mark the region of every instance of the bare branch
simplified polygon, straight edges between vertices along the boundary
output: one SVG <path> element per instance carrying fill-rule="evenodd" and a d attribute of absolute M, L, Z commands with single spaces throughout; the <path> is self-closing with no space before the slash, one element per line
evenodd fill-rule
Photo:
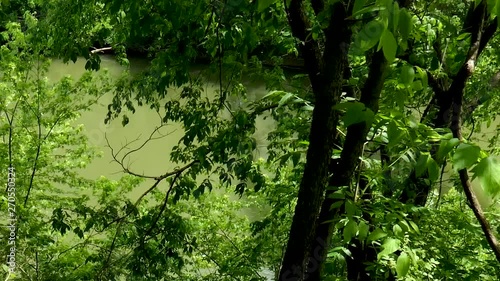
<path fill-rule="evenodd" d="M 96 48 L 89 53 L 93 54 L 100 53 L 104 53 L 104 52 L 113 50 L 112 47 L 104 47 L 102 48 Z"/>
<path fill-rule="evenodd" d="M 159 184 L 161 181 L 170 176 L 174 175 L 178 175 L 182 173 L 186 170 L 193 166 L 195 164 L 199 162 L 198 160 L 195 160 L 184 166 L 171 172 L 166 173 L 163 175 L 156 178 L 155 179 L 155 183 L 138 198 L 134 204 L 134 207 L 137 207 L 145 196 L 155 189 Z M 134 211 L 131 207 L 128 212 L 124 215 L 115 219 L 103 226 L 103 230 L 104 229 L 117 222 L 120 222 L 127 217 Z"/>
<path fill-rule="evenodd" d="M 160 137 L 153 137 L 156 132 L 161 128 L 167 125 L 163 124 L 160 126 L 155 128 L 150 135 L 141 145 L 134 149 L 132 149 L 123 155 L 122 159 L 118 159 L 118 155 L 126 148 L 131 144 L 139 140 L 140 138 L 140 134 L 135 140 L 126 143 L 115 153 L 113 148 L 112 148 L 108 138 L 105 133 L 105 137 L 107 144 L 111 151 L 111 155 L 113 159 L 112 162 L 118 163 L 121 167 L 123 172 L 132 175 L 143 178 L 156 179 L 162 176 L 149 176 L 142 174 L 137 173 L 130 170 L 128 166 L 127 168 L 124 163 L 125 162 L 125 158 L 138 151 L 151 141 L 154 140 L 163 138 L 173 133 L 174 131 L 168 133 L 164 135 L 160 134 Z"/>
<path fill-rule="evenodd" d="M 37 93 L 38 97 L 38 112 L 35 113 L 36 118 L 37 122 L 38 131 L 37 136 L 37 149 L 34 161 L 33 162 L 33 166 L 28 187 L 28 190 L 24 200 L 24 207 L 26 207 L 30 194 L 31 191 L 33 187 L 34 178 L 36 173 L 38 164 L 38 160 L 40 156 L 42 143 L 42 130 L 40 106 L 40 100 L 39 98 L 40 92 L 38 89 Z M 30 107 L 34 112 L 34 110 L 30 105 Z"/>
<path fill-rule="evenodd" d="M 475 194 L 472 187 L 468 174 L 467 169 L 463 169 L 458 171 L 462 187 L 469 203 L 469 205 L 480 224 L 487 241 L 495 255 L 496 259 L 500 262 L 500 244 L 495 236 L 494 232 L 491 227 L 485 216 L 480 203 Z M 451 129 L 453 133 L 453 136 L 461 140 L 463 139 L 461 132 L 461 127 L 460 122 L 456 122 L 456 126 L 452 126 Z M 461 111 L 461 106 L 455 106 L 454 114 L 453 115 L 453 119 L 460 119 Z"/>
<path fill-rule="evenodd" d="M 145 237 L 150 235 L 152 230 L 153 230 L 161 216 L 165 210 L 167 205 L 170 194 L 176 181 L 180 176 L 182 174 L 182 170 L 181 172 L 177 173 L 173 179 L 167 192 L 165 198 L 158 214 L 153 221 L 151 225 L 147 231 L 145 233 L 143 237 L 144 240 L 145 238 Z"/>

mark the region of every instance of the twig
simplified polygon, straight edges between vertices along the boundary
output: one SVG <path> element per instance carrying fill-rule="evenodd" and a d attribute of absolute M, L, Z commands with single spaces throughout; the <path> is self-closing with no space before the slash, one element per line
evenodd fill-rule
<path fill-rule="evenodd" d="M 162 180 L 170 176 L 182 173 L 183 172 L 195 164 L 199 162 L 198 160 L 195 160 L 181 168 L 175 170 L 154 178 L 156 180 L 154 184 L 140 196 L 134 204 L 135 207 L 137 207 L 145 196 L 155 189 Z M 131 208 L 124 216 L 116 218 L 107 224 L 103 227 L 104 229 L 108 227 L 112 224 L 118 222 L 120 222 L 132 213 L 133 209 Z"/>
<path fill-rule="evenodd" d="M 438 208 L 441 200 L 442 195 L 443 179 L 444 174 L 446 165 L 446 159 L 442 165 L 441 173 L 440 178 L 440 182 L 438 198 L 436 202 L 436 208 Z"/>
<path fill-rule="evenodd" d="M 220 231 L 222 234 L 239 253 L 248 263 L 249 264 L 251 264 L 251 262 L 248 258 L 238 247 L 228 236 L 223 230 L 223 228 L 220 228 Z M 262 276 L 252 267 L 251 269 L 258 277 L 262 278 Z"/>
<path fill-rule="evenodd" d="M 142 174 L 139 174 L 130 170 L 129 168 L 125 166 L 124 162 L 126 157 L 133 153 L 134 153 L 141 149 L 148 143 L 153 140 L 163 138 L 173 133 L 175 131 L 168 133 L 170 134 L 162 135 L 159 137 L 153 138 L 153 135 L 162 127 L 166 126 L 166 124 L 162 124 L 161 126 L 155 128 L 148 138 L 138 147 L 129 151 L 123 155 L 122 159 L 118 159 L 118 154 L 120 154 L 123 149 L 128 148 L 128 144 L 129 145 L 139 140 L 140 136 L 134 140 L 126 143 L 115 153 L 105 133 L 105 138 L 107 145 L 111 151 L 111 155 L 113 159 L 112 162 L 118 163 L 121 167 L 123 172 L 135 176 L 142 178 L 150 179 L 154 179 L 156 180 L 162 177 L 165 178 L 171 175 L 175 174 L 175 172 L 167 173 L 163 175 L 159 176 L 150 176 Z"/>
<path fill-rule="evenodd" d="M 102 53 L 106 51 L 114 50 L 111 48 L 113 47 L 105 47 L 101 48 L 97 48 L 93 50 L 90 52 L 91 54 Z"/>
<path fill-rule="evenodd" d="M 145 238 L 146 236 L 150 235 L 151 232 L 156 225 L 159 219 L 165 210 L 167 205 L 170 194 L 176 181 L 180 176 L 182 172 L 178 172 L 173 179 L 167 192 L 165 198 L 158 214 L 153 221 L 151 225 L 147 231 L 145 233 L 143 237 Z"/>

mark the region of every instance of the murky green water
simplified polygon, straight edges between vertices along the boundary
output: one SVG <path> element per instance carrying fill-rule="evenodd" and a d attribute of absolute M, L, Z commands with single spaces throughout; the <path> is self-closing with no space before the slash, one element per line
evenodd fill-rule
<path fill-rule="evenodd" d="M 85 125 L 87 135 L 92 145 L 99 147 L 104 152 L 103 157 L 95 159 L 87 168 L 81 171 L 82 176 L 93 179 L 103 176 L 113 179 L 118 179 L 123 175 L 121 167 L 117 163 L 113 163 L 110 149 L 107 145 L 105 134 L 108 138 L 111 146 L 116 150 L 126 143 L 137 139 L 136 145 L 142 143 L 160 123 L 160 119 L 157 113 L 147 107 L 140 107 L 133 116 L 130 116 L 130 122 L 126 127 L 122 127 L 120 118 L 105 126 L 104 119 L 107 111 L 106 107 L 112 99 L 112 94 L 107 94 L 101 99 L 99 104 L 94 106 L 91 112 L 84 112 L 78 122 Z M 131 155 L 127 160 L 127 164 L 132 171 L 149 175 L 158 175 L 174 169 L 178 166 L 170 161 L 169 154 L 183 134 L 182 128 L 174 123 L 159 131 L 163 134 L 169 134 L 166 137 L 149 143 L 137 153 Z M 64 64 L 60 61 L 54 61 L 48 74 L 49 79 L 56 81 L 66 75 L 70 75 L 76 79 L 84 73 L 85 60 L 80 60 L 75 63 Z M 255 135 L 258 142 L 258 148 L 255 154 L 259 157 L 266 158 L 266 135 L 274 126 L 273 121 L 269 118 L 265 120 L 261 117 L 257 121 L 257 131 Z M 110 56 L 102 56 L 102 68 L 108 70 L 112 76 L 118 77 L 124 69 Z M 247 85 L 249 100 L 255 100 L 267 94 L 264 83 L 253 82 Z M 130 73 L 137 73 L 144 69 L 148 64 L 147 60 L 130 58 Z M 476 179 L 473 184 L 480 200 L 485 206 L 491 202 L 481 189 Z M 136 198 L 146 190 L 153 182 L 146 181 L 130 195 Z M 213 97 L 218 87 L 213 84 L 206 84 L 205 89 L 207 97 Z M 181 91 L 173 88 L 168 91 L 168 97 L 175 98 Z M 494 124 L 488 129 L 484 128 L 483 133 L 493 132 L 496 125 Z M 442 179 L 446 181 L 449 177 L 451 169 L 447 168 L 447 172 Z M 443 184 L 445 191 L 450 187 L 450 182 Z"/>
<path fill-rule="evenodd" d="M 105 137 L 106 136 L 115 152 L 127 143 L 136 140 L 129 148 L 137 147 L 146 140 L 154 129 L 161 124 L 161 119 L 158 114 L 147 106 L 137 108 L 136 114 L 130 115 L 130 122 L 127 126 L 123 127 L 120 119 L 114 120 L 109 124 L 103 124 L 107 111 L 107 105 L 112 101 L 112 93 L 104 95 L 98 104 L 94 106 L 90 112 L 83 112 L 81 118 L 76 122 L 84 125 L 91 144 L 103 150 L 103 156 L 94 160 L 89 166 L 81 171 L 81 175 L 90 179 L 94 179 L 103 176 L 112 179 L 118 179 L 123 175 L 122 169 L 118 163 L 114 162 Z M 177 145 L 179 140 L 183 135 L 183 130 L 179 124 L 169 124 L 158 132 L 168 136 L 150 142 L 138 152 L 130 155 L 125 162 L 130 170 L 140 174 L 156 176 L 175 169 L 179 165 L 171 162 L 169 156 L 173 146 Z M 80 77 L 85 71 L 85 61 L 81 60 L 74 63 L 64 64 L 60 61 L 53 61 L 48 76 L 50 80 L 56 81 L 66 75 L 70 75 L 76 79 Z M 267 144 L 266 136 L 273 126 L 273 122 L 269 117 L 265 120 L 261 117 L 256 120 L 257 131 L 254 136 L 257 140 L 257 146 L 256 157 L 267 158 L 266 148 Z M 111 76 L 117 78 L 125 68 L 114 61 L 112 56 L 102 56 L 102 68 L 108 70 Z M 263 83 L 253 82 L 247 85 L 248 93 L 248 100 L 252 101 L 264 96 L 267 92 Z M 137 59 L 130 59 L 130 73 L 139 72 L 145 68 L 148 64 L 147 60 Z M 132 199 L 138 197 L 153 184 L 152 180 L 146 180 L 139 188 L 135 189 L 131 195 Z M 207 83 L 204 90 L 206 95 L 210 98 L 215 96 L 218 85 Z M 180 89 L 170 88 L 168 92 L 168 98 L 177 98 L 180 93 Z"/>
<path fill-rule="evenodd" d="M 107 112 L 107 106 L 111 101 L 113 94 L 109 93 L 104 95 L 98 104 L 94 106 L 90 112 L 84 112 L 77 122 L 84 125 L 91 144 L 97 147 L 103 151 L 103 156 L 94 160 L 89 166 L 81 171 L 81 175 L 90 179 L 96 179 L 102 176 L 112 179 L 118 179 L 124 175 L 120 166 L 112 161 L 111 151 L 107 144 L 106 135 L 112 148 L 116 151 L 126 143 L 134 140 L 138 141 L 130 148 L 134 148 L 142 143 L 161 122 L 160 118 L 157 113 L 147 107 L 138 107 L 136 113 L 130 116 L 130 122 L 126 127 L 122 126 L 120 119 L 112 121 L 109 125 L 104 125 L 104 119 Z M 178 166 L 170 161 L 169 153 L 183 135 L 183 129 L 177 124 L 172 124 L 158 131 L 162 134 L 167 136 L 149 143 L 137 153 L 131 155 L 126 161 L 128 168 L 136 173 L 155 176 L 173 170 Z M 48 75 L 50 80 L 56 81 L 66 75 L 70 75 L 76 79 L 80 77 L 85 71 L 85 61 L 81 60 L 74 63 L 64 64 L 60 61 L 53 61 Z M 266 158 L 267 133 L 272 130 L 274 123 L 270 118 L 266 119 L 259 117 L 256 122 L 257 131 L 255 135 L 258 147 L 256 153 L 257 157 Z M 124 68 L 114 61 L 113 56 L 102 56 L 102 69 L 108 69 L 112 76 L 119 77 Z M 248 97 L 250 101 L 263 97 L 267 92 L 263 83 L 254 82 L 247 85 Z M 130 59 L 130 73 L 137 73 L 144 69 L 148 64 L 147 60 L 137 59 Z M 130 195 L 132 200 L 138 197 L 153 184 L 152 180 L 146 180 L 141 186 L 133 191 Z M 477 180 L 472 183 L 482 204 L 487 206 L 491 202 L 481 189 Z M 261 217 L 264 210 L 244 210 L 245 215 L 252 219 Z M 218 86 L 208 83 L 205 87 L 207 97 L 214 97 Z M 171 88 L 168 92 L 169 98 L 176 98 L 180 93 L 179 89 Z M 262 271 L 271 281 L 272 273 L 267 270 Z M 444 180 L 448 180 L 451 169 L 447 169 Z M 447 182 L 444 186 L 444 190 L 449 189 L 451 183 Z M 495 124 L 490 130 L 494 130 Z"/>
<path fill-rule="evenodd" d="M 132 149 L 139 146 L 148 138 L 155 128 L 161 124 L 161 117 L 147 106 L 137 107 L 134 115 L 129 114 L 130 120 L 129 124 L 123 128 L 120 118 L 108 124 L 103 124 L 107 111 L 107 106 L 112 100 L 112 93 L 107 93 L 100 100 L 98 104 L 94 105 L 91 111 L 83 112 L 76 124 L 83 124 L 91 145 L 96 147 L 103 152 L 102 157 L 94 159 L 86 168 L 81 170 L 80 174 L 89 179 L 96 179 L 102 176 L 116 180 L 124 175 L 122 168 L 118 163 L 114 162 L 108 142 L 115 152 L 129 142 L 137 140 L 128 147 Z M 182 127 L 178 124 L 170 124 L 157 132 L 167 136 L 150 142 L 136 153 L 127 158 L 125 163 L 130 170 L 139 174 L 157 176 L 173 170 L 180 165 L 170 162 L 170 153 L 172 149 L 183 135 Z M 60 61 L 54 60 L 47 75 L 51 81 L 56 81 L 70 74 L 76 81 L 85 71 L 85 60 L 80 60 L 75 63 L 64 64 Z M 256 132 L 254 136 L 257 141 L 256 157 L 266 158 L 267 133 L 272 130 L 275 122 L 270 118 L 259 117 L 256 121 Z M 114 61 L 113 56 L 102 56 L 101 68 L 108 70 L 112 77 L 118 78 L 125 68 Z M 248 101 L 252 101 L 260 98 L 267 94 L 264 83 L 252 82 L 246 84 Z M 251 220 L 260 218 L 267 212 L 266 208 L 248 208 L 241 211 L 241 215 L 247 216 Z M 130 59 L 130 73 L 137 73 L 145 69 L 148 65 L 148 61 L 141 59 Z M 154 180 L 146 180 L 130 194 L 131 199 L 135 200 L 154 184 Z M 204 89 L 205 94 L 211 99 L 215 96 L 218 85 L 207 83 Z M 168 98 L 177 98 L 180 93 L 180 89 L 170 88 L 168 92 Z M 272 272 L 264 269 L 261 274 L 271 280 Z M 234 201 L 239 199 L 238 195 L 233 195 Z M 161 185 L 157 188 L 167 188 Z"/>

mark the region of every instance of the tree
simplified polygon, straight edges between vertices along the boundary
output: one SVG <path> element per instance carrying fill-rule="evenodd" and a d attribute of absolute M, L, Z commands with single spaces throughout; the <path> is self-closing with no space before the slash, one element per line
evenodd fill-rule
<path fill-rule="evenodd" d="M 182 266 L 194 245 L 189 233 L 198 233 L 197 228 L 181 218 L 179 203 L 192 197 L 200 198 L 215 185 L 233 188 L 240 195 L 247 194 L 271 205 L 272 211 L 264 220 L 252 223 L 254 239 L 236 241 L 235 245 L 270 251 L 269 258 L 261 259 L 254 255 L 242 255 L 249 265 L 241 274 L 241 278 L 259 278 L 254 267 L 280 267 L 277 280 L 334 280 L 346 277 L 350 280 L 360 280 L 432 277 L 416 266 L 436 268 L 427 254 L 437 252 L 420 244 L 430 233 L 445 236 L 431 225 L 445 217 L 453 226 L 462 211 L 454 204 L 452 214 L 432 209 L 430 203 L 440 203 L 432 194 L 436 191 L 441 196 L 442 172 L 451 160 L 468 202 L 480 224 L 490 250 L 476 241 L 477 248 L 500 257 L 498 243 L 470 184 L 468 172 L 479 179 L 485 191 L 494 196 L 499 192 L 498 165 L 493 155 L 497 150 L 481 148 L 463 137 L 464 129 L 476 134 L 480 129 L 475 123 L 494 120 L 488 115 L 500 100 L 492 94 L 497 91 L 489 80 L 497 74 L 497 50 L 493 49 L 498 22 L 499 1 L 429 2 L 423 1 L 323 1 L 319 0 L 259 1 L 117 1 L 98 2 L 48 1 L 43 7 L 45 15 L 31 35 L 33 42 L 44 42 L 47 48 L 36 52 L 75 60 L 80 56 L 87 59 L 87 69 L 99 69 L 99 55 L 91 47 L 106 47 L 114 50 L 120 62 L 126 64 L 126 51 L 139 49 L 151 57 L 151 65 L 142 76 L 120 78 L 113 90 L 115 95 L 106 118 L 107 122 L 121 116 L 124 125 L 134 120 L 127 117 L 139 106 L 148 105 L 162 117 L 161 124 L 182 123 L 185 133 L 170 155 L 180 168 L 157 175 L 144 175 L 130 170 L 114 155 L 126 174 L 153 181 L 146 198 L 155 198 L 153 208 L 125 200 L 119 189 L 111 182 L 100 183 L 112 192 L 102 192 L 102 208 L 94 213 L 83 207 L 73 213 L 84 218 L 74 224 L 88 224 L 110 235 L 102 243 L 105 249 L 91 254 L 100 275 L 110 279 L 130 272 L 136 278 L 162 278 L 162 268 L 171 268 L 175 274 L 167 278 L 188 278 Z M 277 122 L 277 128 L 269 134 L 269 156 L 265 164 L 254 159 L 256 118 L 267 114 Z M 230 107 L 230 96 L 246 97 L 245 78 L 249 76 L 264 78 L 271 92 L 261 100 L 253 101 L 242 107 Z M 229 259 L 216 271 L 231 279 L 242 263 L 232 264 Z M 202 94 L 203 83 L 216 80 L 218 97 L 208 98 Z M 291 58 L 300 66 L 298 75 L 284 73 L 284 63 Z M 200 76 L 189 71 L 192 64 L 205 61 L 210 65 Z M 168 97 L 170 86 L 182 87 L 179 100 Z M 57 209 L 58 227 L 69 225 L 62 209 Z M 282 234 L 270 238 L 270 230 L 289 228 L 288 237 Z M 119 258 L 127 248 L 134 248 L 131 258 L 124 262 Z M 287 244 L 281 261 L 276 249 L 287 238 Z M 473 269 L 459 276 L 476 276 L 487 273 Z M 437 279 L 447 274 L 436 270 L 431 272 Z M 166 230 L 170 227 L 180 230 L 173 236 Z M 208 175 L 217 175 L 220 182 L 214 182 Z M 222 258 L 219 250 L 207 249 Z M 345 267 L 331 264 L 343 260 Z M 157 187 L 166 181 L 166 191 Z M 433 214 L 431 223 L 423 215 Z M 295 207 L 293 218 L 286 214 Z M 162 252 L 152 249 L 162 244 Z M 486 258 L 493 269 L 499 267 Z M 476 227 L 471 237 L 478 238 Z M 226 224 L 225 229 L 238 232 Z M 243 233 L 249 230 L 241 223 Z M 495 146 L 497 135 L 490 142 Z"/>

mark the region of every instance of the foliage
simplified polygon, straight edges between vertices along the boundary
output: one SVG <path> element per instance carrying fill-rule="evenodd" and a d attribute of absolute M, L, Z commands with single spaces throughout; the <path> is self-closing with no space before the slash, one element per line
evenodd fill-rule
<path fill-rule="evenodd" d="M 278 279 L 287 247 L 294 244 L 294 218 L 301 217 L 300 208 L 318 203 L 323 211 L 309 215 L 315 219 L 328 213 L 327 221 L 309 221 L 313 228 L 331 225 L 329 246 L 321 280 L 362 280 L 353 276 L 353 263 L 372 280 L 497 280 L 500 267 L 484 237 L 484 223 L 464 205 L 474 206 L 463 183 L 463 172 L 470 171 L 491 199 L 500 192 L 497 131 L 487 139 L 488 145 L 481 144 L 483 130 L 495 123 L 498 105 L 498 38 L 492 35 L 472 63 L 470 47 L 474 42 L 474 8 L 484 6 L 489 26 L 500 19 L 500 1 L 362 1 L 326 1 L 322 11 L 313 2 L 260 0 L 194 1 L 78 1 L 54 0 L 41 3 L 8 2 L 0 14 L 3 41 L 0 50 L 0 109 L 2 113 L 0 156 L 0 169 L 16 168 L 18 232 L 16 241 L 18 270 L 12 278 L 31 280 L 265 280 L 263 272 L 269 271 Z M 105 93 L 114 95 L 104 122 L 120 118 L 125 127 L 139 108 L 146 105 L 162 117 L 162 125 L 180 124 L 184 133 L 168 157 L 179 167 L 162 175 L 146 176 L 129 170 L 115 157 L 126 175 L 119 180 L 81 178 L 78 173 L 99 153 L 88 144 L 82 127 L 71 123 Z M 328 56 L 310 56 L 311 50 L 328 55 L 333 13 L 341 4 L 352 5 L 342 23 L 349 22 L 349 42 L 340 42 L 347 64 L 341 76 Z M 114 82 L 100 72 L 100 57 L 94 48 L 111 47 L 118 61 L 126 66 L 131 52 L 147 56 L 151 65 L 137 77 L 126 72 Z M 50 56 L 68 60 L 86 59 L 88 72 L 77 82 L 68 77 L 52 84 L 45 78 Z M 462 112 L 447 123 L 442 105 L 452 97 L 443 97 L 458 80 L 464 86 L 455 92 L 463 93 Z M 267 135 L 266 160 L 255 156 L 258 118 L 271 118 L 276 126 Z M 316 164 L 325 169 L 325 181 L 318 195 L 327 199 L 303 201 L 316 188 L 304 179 L 309 167 Z M 256 101 L 248 98 L 252 80 L 265 81 L 269 93 Z M 331 149 L 320 150 L 330 166 L 322 167 L 319 154 L 307 155 L 321 139 L 332 138 Z M 137 200 L 129 198 L 130 191 L 146 179 L 152 187 Z M 492 207 L 486 217 L 493 230 L 498 227 L 498 212 Z M 298 10 L 308 21 L 305 30 L 299 30 L 293 16 Z M 240 213 L 247 209 L 261 210 L 253 221 Z M 336 136 L 315 135 L 316 123 Z M 216 88 L 216 96 L 205 94 L 205 85 Z M 443 175 L 449 164 L 453 167 L 448 174 L 450 185 Z M 286 68 L 291 60 L 299 70 Z M 330 79 L 336 75 L 343 86 Z M 9 236 L 8 230 L 2 229 L 2 237 Z M 383 73 L 375 82 L 371 77 Z M 7 210 L 6 197 L 1 206 Z M 195 68 L 199 62 L 209 65 Z M 181 93 L 175 98 L 173 88 Z"/>

